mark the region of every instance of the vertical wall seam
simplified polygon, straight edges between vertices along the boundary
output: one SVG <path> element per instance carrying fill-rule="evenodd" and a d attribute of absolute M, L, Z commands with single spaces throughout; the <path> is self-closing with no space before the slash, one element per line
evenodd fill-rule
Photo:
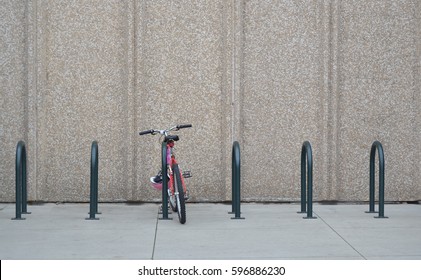
<path fill-rule="evenodd" d="M 326 170 L 330 167 L 329 162 L 329 150 L 330 146 L 329 137 L 329 115 L 330 111 L 329 105 L 330 89 L 329 85 L 330 49 L 330 15 L 331 17 L 330 8 L 330 0 L 325 0 L 321 2 L 319 9 L 320 27 L 321 32 L 320 39 L 321 64 L 320 69 L 322 98 L 321 102 L 323 111 L 321 115 L 323 122 L 322 144 L 323 150 L 324 171 L 322 174 L 322 180 L 324 188 L 323 195 L 324 199 L 331 199 L 331 193 L 332 189 L 331 182 L 329 179 L 331 173 Z"/>
<path fill-rule="evenodd" d="M 220 162 L 221 181 L 219 182 L 222 191 L 219 199 L 224 200 L 226 199 L 227 192 L 226 181 L 227 168 L 226 164 L 227 160 L 226 146 L 227 146 L 226 139 L 229 139 L 229 133 L 227 133 L 227 127 L 226 123 L 227 117 L 229 110 L 225 110 L 228 108 L 231 108 L 226 106 L 228 97 L 227 94 L 228 90 L 227 83 L 227 69 L 228 65 L 227 59 L 228 55 L 227 20 L 227 11 L 229 12 L 228 7 L 224 7 L 225 1 L 219 1 L 219 9 L 221 14 L 220 19 L 220 67 L 221 71 L 220 82 L 220 96 L 221 94 L 220 103 L 221 115 L 219 120 L 220 124 L 220 150 L 221 153 Z"/>
<path fill-rule="evenodd" d="M 336 200 L 340 199 L 337 190 L 340 183 L 339 180 L 340 176 L 339 172 L 340 156 L 339 150 L 340 146 L 340 111 L 340 92 L 339 94 L 340 87 L 339 74 L 340 76 L 339 67 L 339 50 L 340 12 L 340 0 L 335 0 L 331 3 L 330 14 L 330 41 L 329 45 L 330 59 L 329 89 L 330 95 L 329 99 L 330 101 L 330 112 L 332 127 L 330 144 L 331 143 L 333 148 L 331 152 L 331 164 L 329 168 L 332 172 L 330 172 L 332 177 L 332 198 Z"/>
<path fill-rule="evenodd" d="M 135 86 L 134 82 L 135 80 L 135 34 L 135 0 L 127 2 L 126 7 L 128 16 L 127 21 L 127 58 L 127 70 L 128 74 L 127 87 L 127 100 L 126 98 L 128 112 L 127 113 L 128 124 L 127 125 L 128 140 L 127 147 L 127 156 L 126 160 L 128 176 L 127 177 L 126 195 L 125 199 L 133 199 L 133 192 L 136 179 L 134 175 L 135 174 L 134 163 L 135 165 L 134 141 L 134 137 L 135 118 L 134 114 L 135 108 L 135 96 L 134 92 Z M 126 197 L 130 194 L 130 197 Z"/>
<path fill-rule="evenodd" d="M 418 188 L 418 197 L 413 198 L 421 201 L 421 1 L 415 1 L 415 28 L 414 26 L 415 34 L 416 53 L 415 70 L 415 93 L 416 98 L 415 103 L 415 115 L 417 119 L 415 123 L 415 129 L 416 137 L 418 145 L 418 155 L 416 155 L 418 166 L 418 170 L 416 173 L 418 177 L 417 179 L 418 185 L 413 187 Z"/>
<path fill-rule="evenodd" d="M 232 27 L 231 25 L 232 33 L 232 43 L 231 64 L 232 69 L 231 72 L 231 125 L 231 144 L 234 140 L 235 136 L 235 107 L 236 79 L 236 45 L 236 0 L 232 0 Z"/>

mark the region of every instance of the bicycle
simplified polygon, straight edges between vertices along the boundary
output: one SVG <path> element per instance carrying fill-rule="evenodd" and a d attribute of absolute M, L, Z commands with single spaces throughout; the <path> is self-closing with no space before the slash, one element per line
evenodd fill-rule
<path fill-rule="evenodd" d="M 139 132 L 139 135 L 143 135 L 150 134 L 154 135 L 159 134 L 164 137 L 163 143 L 165 143 L 166 147 L 167 174 L 169 181 L 168 190 L 169 203 L 173 211 L 178 213 L 178 217 L 181 224 L 186 223 L 186 212 L 185 201 L 189 198 L 187 189 L 183 178 L 188 178 L 192 177 L 190 171 L 186 171 L 182 172 L 175 158 L 174 149 L 175 142 L 179 140 L 179 135 L 170 135 L 169 132 L 192 127 L 191 123 L 184 125 L 177 125 L 168 129 L 160 130 L 152 129 Z M 155 189 L 162 190 L 163 186 L 163 181 L 162 170 L 160 170 L 157 175 L 150 178 L 150 182 Z M 168 206 L 161 205 L 163 209 Z"/>

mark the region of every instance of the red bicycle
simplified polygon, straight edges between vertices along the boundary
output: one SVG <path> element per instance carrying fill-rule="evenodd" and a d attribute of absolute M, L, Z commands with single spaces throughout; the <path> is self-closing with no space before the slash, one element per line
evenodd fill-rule
<path fill-rule="evenodd" d="M 152 134 L 153 135 L 159 134 L 164 137 L 163 143 L 166 143 L 167 167 L 167 174 L 169 179 L 168 190 L 169 203 L 173 211 L 178 213 L 179 220 L 182 225 L 186 222 L 186 212 L 185 201 L 189 198 L 187 189 L 183 178 L 190 178 L 191 176 L 190 170 L 182 172 L 175 158 L 174 150 L 175 142 L 179 140 L 179 135 L 169 135 L 169 132 L 192 127 L 191 123 L 184 125 L 177 125 L 168 129 L 158 130 L 153 129 L 142 131 L 138 135 Z M 162 169 L 157 175 L 150 178 L 150 182 L 154 188 L 162 191 L 163 182 L 162 175 Z"/>

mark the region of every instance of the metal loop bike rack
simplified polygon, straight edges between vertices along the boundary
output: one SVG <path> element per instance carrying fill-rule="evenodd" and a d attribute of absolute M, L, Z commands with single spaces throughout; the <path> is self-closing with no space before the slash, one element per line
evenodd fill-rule
<path fill-rule="evenodd" d="M 90 177 L 90 207 L 89 218 L 86 218 L 86 220 L 98 220 L 100 219 L 95 217 L 95 214 L 101 214 L 98 210 L 98 163 L 99 165 L 98 158 L 98 153 L 99 155 L 98 149 L 98 145 L 97 141 L 93 141 L 91 147 L 91 154 Z"/>
<path fill-rule="evenodd" d="M 307 213 L 307 216 L 303 219 L 316 219 L 317 217 L 312 216 L 313 212 L 312 208 L 313 200 L 313 165 L 312 150 L 311 145 L 309 141 L 305 141 L 302 146 L 301 155 L 301 211 L 297 213 Z M 306 207 L 306 184 L 307 186 L 307 210 Z M 307 162 L 307 174 L 306 171 L 306 160 Z M 307 178 L 307 183 L 305 182 Z"/>
<path fill-rule="evenodd" d="M 240 187 L 241 171 L 240 146 L 238 141 L 234 141 L 232 149 L 232 212 L 229 213 L 231 214 L 235 214 L 235 217 L 231 218 L 232 219 L 244 219 L 244 217 L 241 217 L 241 194 Z"/>
<path fill-rule="evenodd" d="M 369 210 L 365 213 L 377 213 L 375 210 L 375 158 L 376 150 L 378 151 L 379 163 L 379 212 L 378 210 L 379 215 L 374 218 L 389 218 L 384 215 L 384 184 L 385 170 L 384 151 L 382 145 L 379 141 L 374 141 L 371 147 L 370 156 L 370 175 L 369 198 Z"/>
<path fill-rule="evenodd" d="M 25 142 L 21 140 L 18 142 L 16 150 L 16 161 L 15 165 L 16 181 L 16 217 L 11 220 L 26 220 L 20 215 L 25 214 L 30 214 L 30 212 L 27 212 L 27 160 Z"/>

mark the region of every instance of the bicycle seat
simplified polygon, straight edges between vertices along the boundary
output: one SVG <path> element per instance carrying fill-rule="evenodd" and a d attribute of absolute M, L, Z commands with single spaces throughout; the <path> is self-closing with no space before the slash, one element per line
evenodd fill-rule
<path fill-rule="evenodd" d="M 179 136 L 177 135 L 169 135 L 167 136 L 166 136 L 164 141 L 167 142 L 170 140 L 177 141 L 179 140 Z"/>

